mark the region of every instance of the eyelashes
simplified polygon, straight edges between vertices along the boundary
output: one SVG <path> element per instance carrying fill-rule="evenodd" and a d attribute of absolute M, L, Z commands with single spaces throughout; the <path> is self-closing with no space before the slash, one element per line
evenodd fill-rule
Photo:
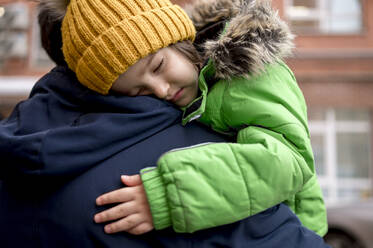
<path fill-rule="evenodd" d="M 144 87 L 141 87 L 138 91 L 136 95 L 137 96 L 141 95 L 144 91 Z"/>
<path fill-rule="evenodd" d="M 153 59 L 153 61 L 149 66 L 148 72 L 150 72 L 154 73 L 154 75 L 149 74 L 150 77 L 154 77 L 157 75 L 156 74 L 163 73 L 162 71 L 164 66 L 166 65 L 166 57 L 163 55 L 157 55 L 161 58 L 158 58 Z M 149 89 L 149 85 L 145 83 L 143 83 L 134 88 L 134 92 L 130 95 L 134 96 L 145 95 L 149 95 L 153 92 Z M 155 63 L 158 63 L 155 68 L 153 67 Z M 155 61 L 158 60 L 157 62 Z M 150 68 L 154 68 L 152 69 Z"/>
<path fill-rule="evenodd" d="M 153 70 L 154 73 L 160 70 L 162 66 L 164 63 L 164 59 L 163 56 L 160 62 L 157 67 Z"/>

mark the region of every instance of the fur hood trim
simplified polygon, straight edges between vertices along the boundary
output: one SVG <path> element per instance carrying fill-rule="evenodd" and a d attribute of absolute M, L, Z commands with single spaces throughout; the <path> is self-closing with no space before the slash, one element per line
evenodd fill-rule
<path fill-rule="evenodd" d="M 70 2 L 70 0 L 39 0 L 39 7 L 40 11 L 47 10 L 48 10 L 52 17 L 53 16 L 56 20 L 60 20 L 61 21 L 65 15 L 67 10 L 67 8 Z"/>
<path fill-rule="evenodd" d="M 249 74 L 254 75 L 263 71 L 266 64 L 270 64 L 282 59 L 290 54 L 293 47 L 292 41 L 294 37 L 291 33 L 287 25 L 279 17 L 277 12 L 272 9 L 270 0 L 201 0 L 187 7 L 187 12 L 193 21 L 198 32 L 214 23 L 223 21 L 228 23 L 228 25 L 220 36 L 214 39 L 205 41 L 201 44 L 206 58 L 211 58 L 215 65 L 216 72 L 215 77 L 222 79 L 229 79 L 235 76 L 245 76 Z"/>

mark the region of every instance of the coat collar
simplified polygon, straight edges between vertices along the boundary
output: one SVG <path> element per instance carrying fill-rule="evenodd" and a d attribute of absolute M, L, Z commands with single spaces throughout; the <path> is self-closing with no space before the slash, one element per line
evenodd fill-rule
<path fill-rule="evenodd" d="M 184 108 L 182 108 L 183 112 L 182 120 L 182 124 L 185 125 L 189 122 L 190 122 L 201 117 L 205 110 L 208 91 L 208 85 L 211 84 L 211 81 L 215 81 L 215 67 L 212 60 L 208 60 L 206 66 L 203 67 L 201 71 L 199 76 L 199 80 L 198 84 L 200 93 L 199 97 L 198 97 L 187 106 Z"/>

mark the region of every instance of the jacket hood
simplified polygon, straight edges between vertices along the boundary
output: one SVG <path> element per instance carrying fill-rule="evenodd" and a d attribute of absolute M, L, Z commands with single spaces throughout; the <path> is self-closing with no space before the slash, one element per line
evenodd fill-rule
<path fill-rule="evenodd" d="M 52 19 L 62 21 L 62 20 L 66 13 L 67 8 L 70 2 L 70 0 L 38 0 L 39 6 L 38 6 L 40 11 L 47 11 L 50 15 Z"/>
<path fill-rule="evenodd" d="M 205 0 L 203 1 L 197 1 L 192 5 L 186 6 L 186 10 L 196 27 L 197 33 L 197 44 L 202 51 L 205 57 L 213 60 L 216 70 L 215 77 L 221 79 L 228 79 L 235 76 L 253 75 L 263 71 L 265 64 L 270 64 L 282 59 L 290 54 L 293 47 L 292 41 L 294 37 L 291 33 L 286 23 L 279 18 L 278 12 L 272 9 L 270 0 Z M 218 35 L 214 34 L 218 31 Z"/>

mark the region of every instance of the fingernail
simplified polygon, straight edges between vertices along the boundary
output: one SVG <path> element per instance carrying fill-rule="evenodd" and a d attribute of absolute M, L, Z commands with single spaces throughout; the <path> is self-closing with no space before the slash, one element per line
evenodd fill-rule
<path fill-rule="evenodd" d="M 105 226 L 104 229 L 106 233 L 111 233 L 112 230 L 110 226 Z"/>
<path fill-rule="evenodd" d="M 97 223 L 99 223 L 100 219 L 99 215 L 95 215 L 94 217 L 94 221 Z"/>

